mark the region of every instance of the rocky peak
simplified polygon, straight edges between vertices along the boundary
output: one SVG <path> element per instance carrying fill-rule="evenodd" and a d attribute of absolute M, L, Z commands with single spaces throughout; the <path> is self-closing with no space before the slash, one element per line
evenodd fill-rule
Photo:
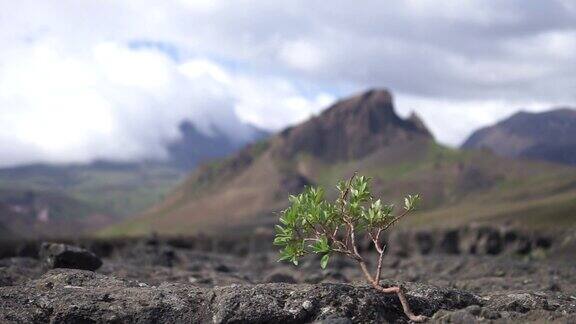
<path fill-rule="evenodd" d="M 422 118 L 414 111 L 413 110 L 408 118 L 408 121 L 412 122 L 420 131 L 424 133 L 428 133 L 431 137 L 432 136 L 428 129 L 427 128 Z"/>
<path fill-rule="evenodd" d="M 419 139 L 431 139 L 431 136 L 421 120 L 407 119 L 400 118 L 394 110 L 392 96 L 389 91 L 382 89 L 370 91 L 339 101 L 327 109 L 321 114 L 298 126 L 287 129 L 280 134 L 280 145 L 276 145 L 276 152 L 283 157 L 290 157 L 302 152 L 311 154 L 317 157 L 332 160 L 349 160 L 363 157 L 380 148 L 388 146 L 392 146 Z"/>

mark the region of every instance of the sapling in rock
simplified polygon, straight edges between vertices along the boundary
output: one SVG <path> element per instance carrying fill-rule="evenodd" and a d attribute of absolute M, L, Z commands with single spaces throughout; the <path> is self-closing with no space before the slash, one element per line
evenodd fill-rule
<path fill-rule="evenodd" d="M 408 195 L 404 200 L 403 212 L 394 216 L 394 206 L 390 204 L 383 204 L 380 199 L 375 199 L 371 194 L 369 185 L 370 179 L 366 177 L 354 175 L 347 181 L 340 181 L 337 186 L 339 197 L 332 203 L 326 200 L 324 188 L 308 187 L 300 194 L 289 197 L 290 206 L 282 212 L 279 220 L 281 224 L 275 227 L 276 233 L 274 244 L 281 247 L 280 261 L 288 261 L 297 266 L 300 258 L 307 254 L 313 253 L 321 255 L 320 266 L 325 269 L 332 254 L 340 254 L 355 260 L 358 264 L 367 281 L 377 290 L 383 293 L 396 294 L 400 300 L 404 312 L 410 320 L 417 322 L 425 321 L 426 317 L 421 315 L 415 315 L 411 310 L 402 286 L 383 287 L 380 283 L 383 257 L 385 253 L 385 246 L 382 241 L 382 234 L 404 217 L 414 210 L 420 199 L 420 195 Z M 378 254 L 375 271 L 372 275 L 365 259 L 359 252 L 357 245 L 359 235 L 366 235 L 373 244 Z"/>

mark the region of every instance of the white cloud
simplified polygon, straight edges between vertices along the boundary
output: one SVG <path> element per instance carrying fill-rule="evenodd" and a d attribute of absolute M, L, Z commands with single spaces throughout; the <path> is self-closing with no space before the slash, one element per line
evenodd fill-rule
<path fill-rule="evenodd" d="M 0 142 L 13 143 L 0 149 L 3 158 L 0 165 L 9 165 L 27 162 L 45 161 L 52 162 L 86 162 L 98 157 L 122 160 L 164 156 L 164 142 L 176 136 L 177 125 L 184 119 L 192 119 L 206 134 L 213 134 L 213 125 L 219 128 L 234 140 L 247 141 L 253 133 L 245 122 L 275 130 L 292 122 L 299 121 L 316 111 L 326 103 L 325 99 L 315 102 L 306 99 L 287 81 L 263 82 L 257 77 L 228 72 L 223 66 L 206 58 L 192 58 L 182 62 L 175 61 L 157 49 L 149 48 L 135 49 L 125 45 L 109 42 L 97 43 L 84 55 L 70 55 L 57 46 L 40 42 L 29 51 L 9 59 L 10 64 L 0 75 L 0 106 L 2 110 L 0 117 Z M 21 151 L 15 150 L 13 144 L 22 147 Z"/>
<path fill-rule="evenodd" d="M 201 78 L 206 77 L 210 78 L 224 85 L 229 86 L 233 86 L 232 82 L 231 77 L 227 72 L 218 65 L 211 61 L 206 59 L 193 59 L 180 64 L 178 68 L 180 72 L 186 76 L 191 79 L 197 79 Z"/>
<path fill-rule="evenodd" d="M 251 78 L 241 77 L 234 82 L 238 99 L 235 109 L 239 116 L 245 121 L 265 129 L 272 130 L 278 130 L 283 127 L 303 121 L 325 108 L 335 100 L 335 97 L 327 93 L 320 93 L 311 98 L 307 98 L 300 95 L 296 88 L 284 80 L 271 78 L 256 80 Z"/>
<path fill-rule="evenodd" d="M 98 65 L 107 82 L 120 86 L 135 87 L 150 90 L 166 89 L 170 86 L 171 76 L 171 63 L 168 57 L 161 53 L 153 50 L 132 50 L 114 43 L 102 43 L 96 45 L 93 50 L 94 56 L 94 63 Z"/>
<path fill-rule="evenodd" d="M 285 62 L 290 66 L 299 69 L 313 72 L 322 67 L 326 59 L 320 48 L 308 41 L 302 40 L 295 41 L 289 41 L 282 45 L 279 54 L 281 60 Z"/>
<path fill-rule="evenodd" d="M 406 0 L 405 4 L 409 9 L 408 11 L 413 13 L 413 15 L 427 18 L 432 17 L 453 22 L 468 23 L 472 22 L 478 24 L 486 26 L 496 23 L 514 23 L 521 19 L 514 11 L 501 10 L 495 5 L 485 1 L 471 0 L 444 0 L 440 6 L 436 0 Z"/>
<path fill-rule="evenodd" d="M 212 12 L 216 10 L 222 6 L 223 5 L 222 1 L 218 0 L 178 0 L 178 3 L 179 2 L 188 8 L 197 11 L 206 13 L 207 12 Z"/>
<path fill-rule="evenodd" d="M 176 135 L 176 126 L 183 118 L 192 118 L 206 134 L 211 132 L 211 124 L 221 125 L 233 138 L 245 138 L 249 133 L 243 121 L 274 130 L 301 121 L 318 112 L 338 97 L 373 87 L 388 87 L 395 91 L 399 110 L 404 114 L 412 108 L 420 112 L 440 140 L 455 145 L 476 127 L 491 123 L 522 108 L 544 109 L 557 104 L 572 105 L 576 104 L 576 23 L 576 11 L 572 2 L 563 0 L 539 1 L 514 0 L 493 2 L 449 0 L 440 7 L 435 1 L 405 0 L 367 3 L 361 6 L 346 0 L 333 0 L 329 6 L 317 0 L 268 1 L 260 0 L 240 0 L 233 4 L 220 0 L 142 0 L 58 1 L 20 0 L 1 2 L 0 10 L 0 145 L 0 161 L 0 165 L 42 160 L 55 161 L 87 161 L 95 157 L 125 159 L 163 155 L 163 141 Z"/>

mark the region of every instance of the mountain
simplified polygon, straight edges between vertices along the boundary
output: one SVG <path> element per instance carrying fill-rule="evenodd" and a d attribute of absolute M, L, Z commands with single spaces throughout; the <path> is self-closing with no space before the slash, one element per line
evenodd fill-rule
<path fill-rule="evenodd" d="M 199 164 L 206 161 L 227 156 L 239 149 L 248 143 L 260 140 L 269 136 L 269 133 L 250 125 L 244 125 L 247 136 L 240 140 L 232 138 L 217 127 L 211 127 L 212 134 L 208 135 L 202 132 L 190 121 L 184 121 L 179 124 L 180 137 L 168 143 L 166 147 L 169 154 L 169 162 L 181 169 L 187 170 L 191 170 Z"/>
<path fill-rule="evenodd" d="M 461 147 L 465 149 L 476 149 L 483 148 L 488 149 L 501 156 L 542 160 L 566 164 L 576 165 L 576 110 L 564 108 L 538 113 L 520 112 L 492 126 L 480 129 L 471 135 Z"/>
<path fill-rule="evenodd" d="M 179 126 L 180 136 L 166 144 L 168 160 L 125 162 L 99 160 L 85 164 L 66 164 L 62 165 L 34 164 L 0 169 L 0 238 L 16 237 L 63 236 L 78 235 L 90 233 L 126 217 L 139 213 L 162 200 L 167 192 L 185 178 L 186 174 L 200 163 L 229 155 L 248 143 L 269 136 L 267 132 L 233 119 L 234 128 L 227 133 L 214 126 L 202 133 L 191 121 L 183 121 Z M 230 131 L 239 133 L 239 136 L 231 136 Z"/>
<path fill-rule="evenodd" d="M 362 158 L 378 149 L 385 148 L 391 148 L 415 142 L 432 140 L 432 136 L 422 123 L 413 119 L 402 119 L 395 113 L 390 93 L 386 91 L 377 91 L 373 90 L 360 95 L 339 102 L 328 109 L 322 114 L 296 127 L 286 129 L 275 140 L 272 154 L 285 159 L 293 159 L 299 154 L 308 154 L 326 161 L 352 160 Z"/>
<path fill-rule="evenodd" d="M 319 115 L 299 125 L 289 128 L 266 140 L 247 146 L 231 157 L 203 165 L 197 169 L 161 203 L 139 216 L 104 230 L 101 235 L 142 235 L 152 231 L 166 234 L 217 233 L 235 233 L 250 232 L 261 226 L 270 228 L 277 218 L 274 212 L 286 207 L 288 194 L 299 192 L 307 183 L 333 188 L 337 180 L 351 176 L 356 170 L 374 179 L 373 188 L 376 194 L 392 201 L 399 201 L 405 193 L 422 193 L 424 200 L 421 213 L 404 224 L 411 226 L 452 226 L 473 221 L 519 222 L 527 226 L 570 224 L 575 220 L 573 213 L 576 203 L 573 198 L 576 194 L 576 169 L 546 163 L 512 160 L 481 151 L 460 151 L 447 148 L 436 143 L 422 121 L 415 115 L 403 120 L 395 113 L 391 94 L 385 90 L 372 90 L 337 102 Z"/>

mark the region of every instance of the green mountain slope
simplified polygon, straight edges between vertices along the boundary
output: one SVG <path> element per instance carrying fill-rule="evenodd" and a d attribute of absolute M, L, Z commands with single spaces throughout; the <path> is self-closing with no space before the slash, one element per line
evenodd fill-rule
<path fill-rule="evenodd" d="M 183 172 L 172 167 L 160 164 L 125 164 L 93 165 L 64 165 L 60 166 L 36 165 L 0 170 L 0 189 L 28 191 L 43 191 L 58 192 L 91 206 L 99 210 L 119 216 L 126 216 L 142 210 L 162 198 L 168 189 L 173 186 L 182 178 Z"/>
<path fill-rule="evenodd" d="M 62 236 L 77 235 L 90 232 L 146 209 L 162 200 L 165 194 L 183 178 L 183 172 L 173 167 L 159 164 L 108 164 L 99 163 L 88 165 L 74 165 L 62 166 L 34 165 L 0 170 L 0 202 L 6 206 L 5 210 L 0 212 L 0 223 L 14 232 L 26 237 L 46 236 Z"/>

